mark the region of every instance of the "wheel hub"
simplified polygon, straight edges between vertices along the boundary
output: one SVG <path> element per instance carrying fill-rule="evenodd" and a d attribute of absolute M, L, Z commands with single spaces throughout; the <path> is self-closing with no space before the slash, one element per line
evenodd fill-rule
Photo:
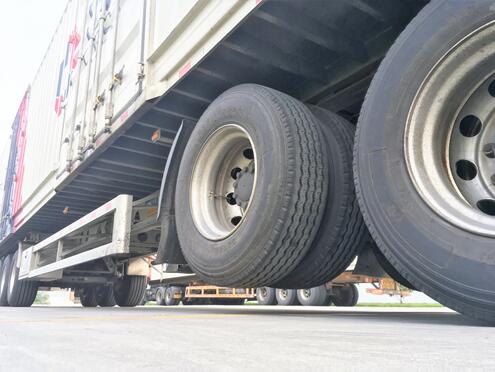
<path fill-rule="evenodd" d="M 248 167 L 246 167 L 236 174 L 236 181 L 233 182 L 234 191 L 232 196 L 235 200 L 237 205 L 243 209 L 246 209 L 249 201 L 251 197 L 255 177 L 254 176 L 255 171 L 254 167 L 254 163 L 252 160 Z"/>
<path fill-rule="evenodd" d="M 480 235 L 495 236 L 495 70 L 495 24 L 491 23 L 477 30 L 462 40 L 443 56 L 430 72 L 418 90 L 409 114 L 404 137 L 405 157 L 410 177 L 418 193 L 431 209 L 447 221 L 463 229 Z"/>
<path fill-rule="evenodd" d="M 243 128 L 236 124 L 227 124 L 217 129 L 205 142 L 196 160 L 193 170 L 190 189 L 190 207 L 194 223 L 198 231 L 206 238 L 210 240 L 219 240 L 227 238 L 242 224 L 251 202 L 256 182 L 256 156 L 253 142 L 250 136 Z"/>

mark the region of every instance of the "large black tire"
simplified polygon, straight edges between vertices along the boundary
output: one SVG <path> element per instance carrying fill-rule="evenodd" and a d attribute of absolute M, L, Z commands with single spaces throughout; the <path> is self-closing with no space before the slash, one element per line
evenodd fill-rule
<path fill-rule="evenodd" d="M 106 286 L 101 286 L 97 288 L 96 292 L 97 302 L 98 306 L 103 307 L 112 307 L 116 306 L 116 303 L 113 290 L 113 285 L 104 285 Z"/>
<path fill-rule="evenodd" d="M 17 265 L 18 254 L 12 254 L 10 264 L 11 266 L 9 271 L 10 277 L 8 286 L 7 297 L 9 306 L 16 307 L 30 307 L 34 302 L 38 289 L 38 283 L 33 281 L 25 280 L 19 280 L 19 269 Z"/>
<path fill-rule="evenodd" d="M 80 301 L 82 306 L 85 307 L 96 307 L 98 306 L 98 302 L 97 293 L 96 287 L 92 286 L 93 287 L 86 287 L 80 290 L 79 295 Z"/>
<path fill-rule="evenodd" d="M 348 284 L 344 286 L 333 287 L 334 294 L 330 297 L 335 306 L 352 307 L 356 305 L 358 301 L 359 297 L 359 293 L 356 284 Z"/>
<path fill-rule="evenodd" d="M 5 256 L 0 263 L 0 306 L 8 306 L 7 291 L 8 284 L 8 280 L 10 277 L 9 273 L 10 267 L 10 256 Z"/>
<path fill-rule="evenodd" d="M 181 291 L 176 287 L 170 286 L 166 288 L 165 293 L 165 305 L 168 306 L 175 306 L 179 304 L 181 300 L 175 298 L 175 294 Z"/>
<path fill-rule="evenodd" d="M 140 304 L 144 296 L 146 288 L 147 282 L 146 276 L 130 276 L 129 275 L 121 279 L 116 282 L 114 286 L 114 295 L 116 304 L 122 307 L 132 307 L 136 306 Z"/>
<path fill-rule="evenodd" d="M 157 305 L 161 306 L 165 305 L 165 293 L 166 289 L 162 287 L 159 287 L 156 291 L 155 296 L 155 300 Z"/>
<path fill-rule="evenodd" d="M 430 2 L 404 30 L 386 56 L 374 78 L 363 106 L 359 121 L 355 146 L 355 180 L 362 211 L 372 236 L 391 265 L 413 286 L 444 305 L 474 318 L 495 323 L 495 239 L 493 235 L 479 232 L 475 229 L 460 227 L 468 218 L 468 214 L 458 214 L 456 221 L 438 213 L 418 190 L 418 183 L 413 181 L 405 148 L 407 144 L 405 134 L 411 119 L 411 111 L 418 101 L 418 93 L 431 88 L 432 84 L 425 86 L 424 81 L 431 81 L 431 72 L 441 67 L 440 63 L 451 57 L 455 47 L 456 53 L 464 53 L 461 58 L 449 59 L 450 65 L 477 75 L 481 79 L 493 76 L 495 56 L 492 36 L 495 11 L 492 1 L 445 0 Z M 445 94 L 434 99 L 436 112 L 456 114 L 471 91 L 469 87 L 461 90 L 452 90 L 456 96 L 449 97 Z M 466 84 L 481 84 L 482 80 L 474 78 L 468 79 L 457 73 L 450 73 L 448 78 L 438 79 L 435 83 L 447 82 L 452 76 Z M 431 126 L 443 123 L 445 128 L 451 128 L 449 118 L 443 117 L 436 122 L 421 119 L 416 122 L 427 122 Z M 477 47 L 456 47 L 467 42 Z M 452 204 L 439 197 L 438 203 Z M 438 152 L 429 151 L 440 155 L 444 151 L 438 147 Z M 473 58 L 481 58 L 474 64 Z M 424 165 L 424 173 L 430 169 Z M 471 214 L 479 213 L 473 208 Z"/>
<path fill-rule="evenodd" d="M 235 87 L 224 93 L 212 103 L 202 116 L 192 134 L 182 159 L 176 188 L 184 192 L 176 192 L 176 218 L 178 234 L 184 256 L 194 271 L 206 282 L 222 286 L 239 287 L 258 287 L 272 284 L 293 270 L 307 252 L 317 232 L 324 209 L 327 191 L 327 168 L 321 132 L 314 116 L 307 107 L 293 98 L 269 88 L 250 84 Z M 204 145 L 214 132 L 233 123 L 251 137 L 254 147 L 257 176 L 249 207 L 242 220 L 230 235 L 215 240 L 207 238 L 196 227 L 191 211 L 190 188 L 193 169 L 197 158 Z"/>
<path fill-rule="evenodd" d="M 320 286 L 307 289 L 301 289 L 297 290 L 297 297 L 300 304 L 304 306 L 325 306 L 329 305 L 331 301 L 325 285 L 320 285 Z"/>
<path fill-rule="evenodd" d="M 316 237 L 310 249 L 298 266 L 283 279 L 273 285 L 279 288 L 310 288 L 319 286 L 330 281 L 342 273 L 346 269 L 368 240 L 369 235 L 360 211 L 354 188 L 352 165 L 354 134 L 354 127 L 350 122 L 331 112 L 317 107 L 311 107 L 312 112 L 318 119 L 325 139 L 328 159 L 328 193 L 324 215 Z"/>
<path fill-rule="evenodd" d="M 277 288 L 276 291 L 276 296 L 277 304 L 283 306 L 290 306 L 297 305 L 299 304 L 297 294 L 297 290 L 293 289 L 283 289 Z"/>
<path fill-rule="evenodd" d="M 256 295 L 257 303 L 260 305 L 275 305 L 277 304 L 276 293 L 276 289 L 271 287 L 261 287 L 256 289 Z"/>

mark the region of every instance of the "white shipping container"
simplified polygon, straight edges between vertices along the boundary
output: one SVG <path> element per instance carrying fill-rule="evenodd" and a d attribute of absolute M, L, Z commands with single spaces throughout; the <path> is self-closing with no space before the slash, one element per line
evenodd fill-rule
<path fill-rule="evenodd" d="M 183 0 L 179 1 L 159 0 L 69 0 L 64 13 L 28 92 L 24 157 L 18 168 L 24 167 L 24 176 L 14 180 L 20 190 L 19 206 L 11 217 L 16 231 L 54 197 L 61 186 L 70 183 L 80 166 L 97 157 L 98 149 L 120 135 L 119 127 L 124 125 L 130 116 L 142 107 L 146 102 L 164 94 L 211 51 L 245 17 L 259 4 L 260 0 Z M 77 191 L 68 197 L 78 200 Z M 49 224 L 51 215 L 43 218 Z"/>

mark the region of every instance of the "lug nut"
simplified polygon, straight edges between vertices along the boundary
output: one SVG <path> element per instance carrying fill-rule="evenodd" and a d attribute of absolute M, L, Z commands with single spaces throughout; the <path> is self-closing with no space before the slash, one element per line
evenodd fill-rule
<path fill-rule="evenodd" d="M 483 146 L 483 152 L 485 155 L 486 156 L 490 158 L 495 158 L 495 143 L 489 143 Z"/>

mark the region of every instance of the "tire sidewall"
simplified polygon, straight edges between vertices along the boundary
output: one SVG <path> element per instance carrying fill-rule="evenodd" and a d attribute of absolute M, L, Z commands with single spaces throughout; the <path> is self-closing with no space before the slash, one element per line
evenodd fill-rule
<path fill-rule="evenodd" d="M 427 206 L 418 194 L 409 176 L 404 156 L 404 130 L 410 107 L 423 80 L 441 57 L 466 35 L 495 18 L 493 3 L 489 1 L 467 2 L 455 0 L 432 3 L 423 10 L 413 28 L 409 26 L 404 33 L 408 36 L 401 37 L 391 50 L 379 70 L 372 84 L 361 118 L 356 150 L 358 154 L 356 169 L 358 173 L 362 205 L 369 216 L 367 222 L 382 251 L 393 265 L 398 267 L 408 281 L 434 298 L 443 298 L 439 293 L 449 292 L 451 296 L 461 296 L 466 303 L 472 296 L 478 300 L 495 303 L 495 271 L 492 266 L 495 261 L 494 239 L 476 235 L 456 227 L 441 218 Z M 469 260 L 458 250 L 467 248 L 472 249 Z M 371 182 L 373 187 L 360 187 L 364 182 Z"/>

